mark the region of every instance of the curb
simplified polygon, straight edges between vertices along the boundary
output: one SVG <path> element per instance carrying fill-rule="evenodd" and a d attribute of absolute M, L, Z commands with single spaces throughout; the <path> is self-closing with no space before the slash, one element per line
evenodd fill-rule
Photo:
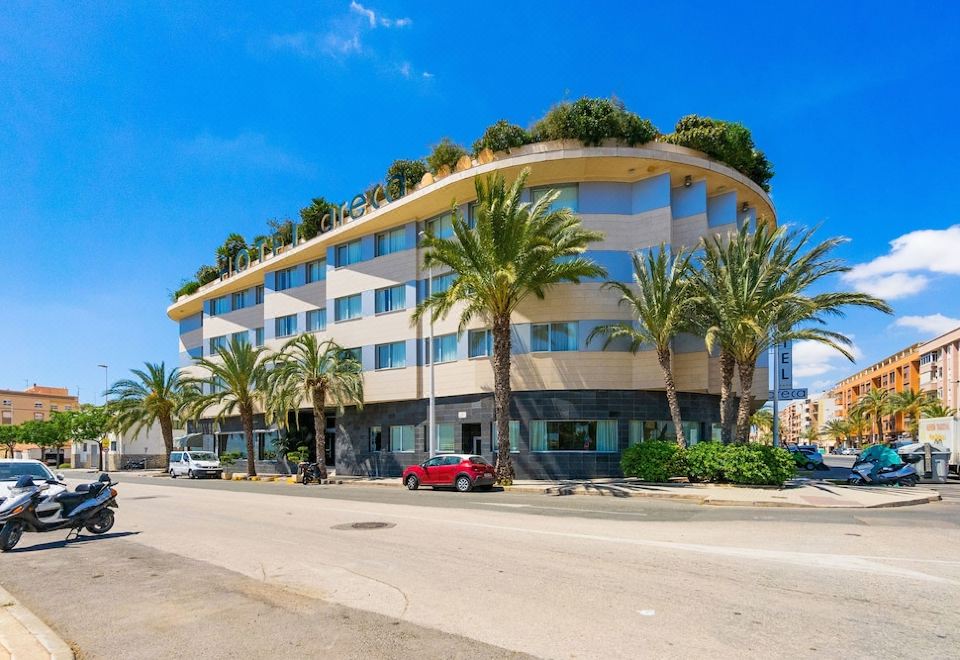
<path fill-rule="evenodd" d="M 51 660 L 74 660 L 75 656 L 72 650 L 60 636 L 4 589 L 0 586 L 0 606 L 41 646 L 47 651 Z M 4 630 L 0 627 L 0 648 L 5 648 L 9 650 L 12 658 L 23 657 L 12 647 L 12 643 Z"/>

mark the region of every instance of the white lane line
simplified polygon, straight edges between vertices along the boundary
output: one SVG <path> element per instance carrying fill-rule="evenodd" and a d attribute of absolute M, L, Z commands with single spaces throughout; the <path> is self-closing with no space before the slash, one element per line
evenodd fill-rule
<path fill-rule="evenodd" d="M 632 516 L 637 516 L 644 517 L 649 514 L 641 512 L 627 512 L 600 510 L 593 509 L 571 508 L 545 506 L 525 504 L 495 503 L 483 502 L 477 502 L 478 505 L 511 508 L 523 508 L 543 510 L 567 512 L 572 514 L 583 513 L 595 513 L 609 515 Z"/>

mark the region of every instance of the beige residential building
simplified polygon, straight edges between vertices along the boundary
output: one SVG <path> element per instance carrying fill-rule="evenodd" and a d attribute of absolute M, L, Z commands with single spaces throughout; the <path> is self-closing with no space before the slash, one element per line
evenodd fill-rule
<path fill-rule="evenodd" d="M 945 406 L 956 409 L 960 407 L 960 328 L 956 328 L 920 346 L 919 351 L 919 384 L 920 390 L 938 398 Z"/>
<path fill-rule="evenodd" d="M 0 424 L 4 425 L 17 424 L 30 420 L 49 420 L 51 413 L 59 411 L 74 410 L 79 408 L 78 398 L 70 394 L 67 388 L 50 387 L 34 385 L 24 390 L 0 390 Z"/>

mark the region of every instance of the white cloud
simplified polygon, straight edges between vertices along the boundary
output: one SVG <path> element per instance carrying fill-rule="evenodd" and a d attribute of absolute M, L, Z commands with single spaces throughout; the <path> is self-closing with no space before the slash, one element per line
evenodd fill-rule
<path fill-rule="evenodd" d="M 960 224 L 941 230 L 919 230 L 907 233 L 890 242 L 891 248 L 889 252 L 868 262 L 856 265 L 850 272 L 844 275 L 844 280 L 860 291 L 890 299 L 900 298 L 917 293 L 925 289 L 931 280 L 927 274 L 960 275 L 960 261 L 957 257 L 960 252 Z"/>
<path fill-rule="evenodd" d="M 807 378 L 822 375 L 850 364 L 846 357 L 834 349 L 818 342 L 808 341 L 800 341 L 793 344 L 793 372 L 794 378 Z M 847 348 L 857 361 L 862 358 L 862 351 L 854 344 Z"/>
<path fill-rule="evenodd" d="M 382 15 L 378 16 L 377 12 L 360 4 L 354 0 L 352 0 L 349 6 L 351 11 L 367 19 L 370 27 L 374 29 L 378 25 L 388 28 L 394 27 L 401 28 L 409 26 L 413 21 L 408 18 L 393 19 Z"/>
<path fill-rule="evenodd" d="M 405 78 L 409 78 L 411 74 L 411 66 L 409 62 L 402 62 L 398 67 L 398 73 Z"/>
<path fill-rule="evenodd" d="M 940 335 L 952 330 L 960 325 L 960 319 L 952 318 L 939 313 L 923 316 L 906 316 L 898 318 L 894 323 L 895 326 L 915 329 L 920 332 L 931 337 Z"/>
<path fill-rule="evenodd" d="M 434 74 L 430 72 L 426 71 L 422 72 L 422 77 L 426 79 L 432 79 L 434 76 Z"/>
<path fill-rule="evenodd" d="M 257 133 L 245 132 L 231 138 L 218 137 L 205 133 L 182 145 L 183 152 L 196 159 L 222 166 L 236 166 L 277 171 L 307 176 L 315 174 L 316 169 L 314 165 L 275 146 L 269 144 L 264 136 Z"/>
<path fill-rule="evenodd" d="M 351 11 L 367 17 L 371 27 L 376 27 L 376 15 L 374 11 L 366 8 L 355 1 L 351 1 L 350 6 Z"/>
<path fill-rule="evenodd" d="M 292 34 L 272 35 L 267 43 L 275 50 L 289 50 L 303 57 L 310 58 L 326 55 L 338 58 L 361 52 L 363 48 L 360 39 L 360 34 L 357 32 L 342 34 L 334 32 L 326 33 L 317 33 L 302 32 Z"/>

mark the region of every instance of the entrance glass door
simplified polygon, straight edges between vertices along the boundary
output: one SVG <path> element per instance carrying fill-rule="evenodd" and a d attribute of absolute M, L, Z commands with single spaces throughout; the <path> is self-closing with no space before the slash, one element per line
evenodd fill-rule
<path fill-rule="evenodd" d="M 462 424 L 461 435 L 461 453 L 468 454 L 480 454 L 482 449 L 481 442 L 481 424 L 469 423 L 467 424 Z"/>

